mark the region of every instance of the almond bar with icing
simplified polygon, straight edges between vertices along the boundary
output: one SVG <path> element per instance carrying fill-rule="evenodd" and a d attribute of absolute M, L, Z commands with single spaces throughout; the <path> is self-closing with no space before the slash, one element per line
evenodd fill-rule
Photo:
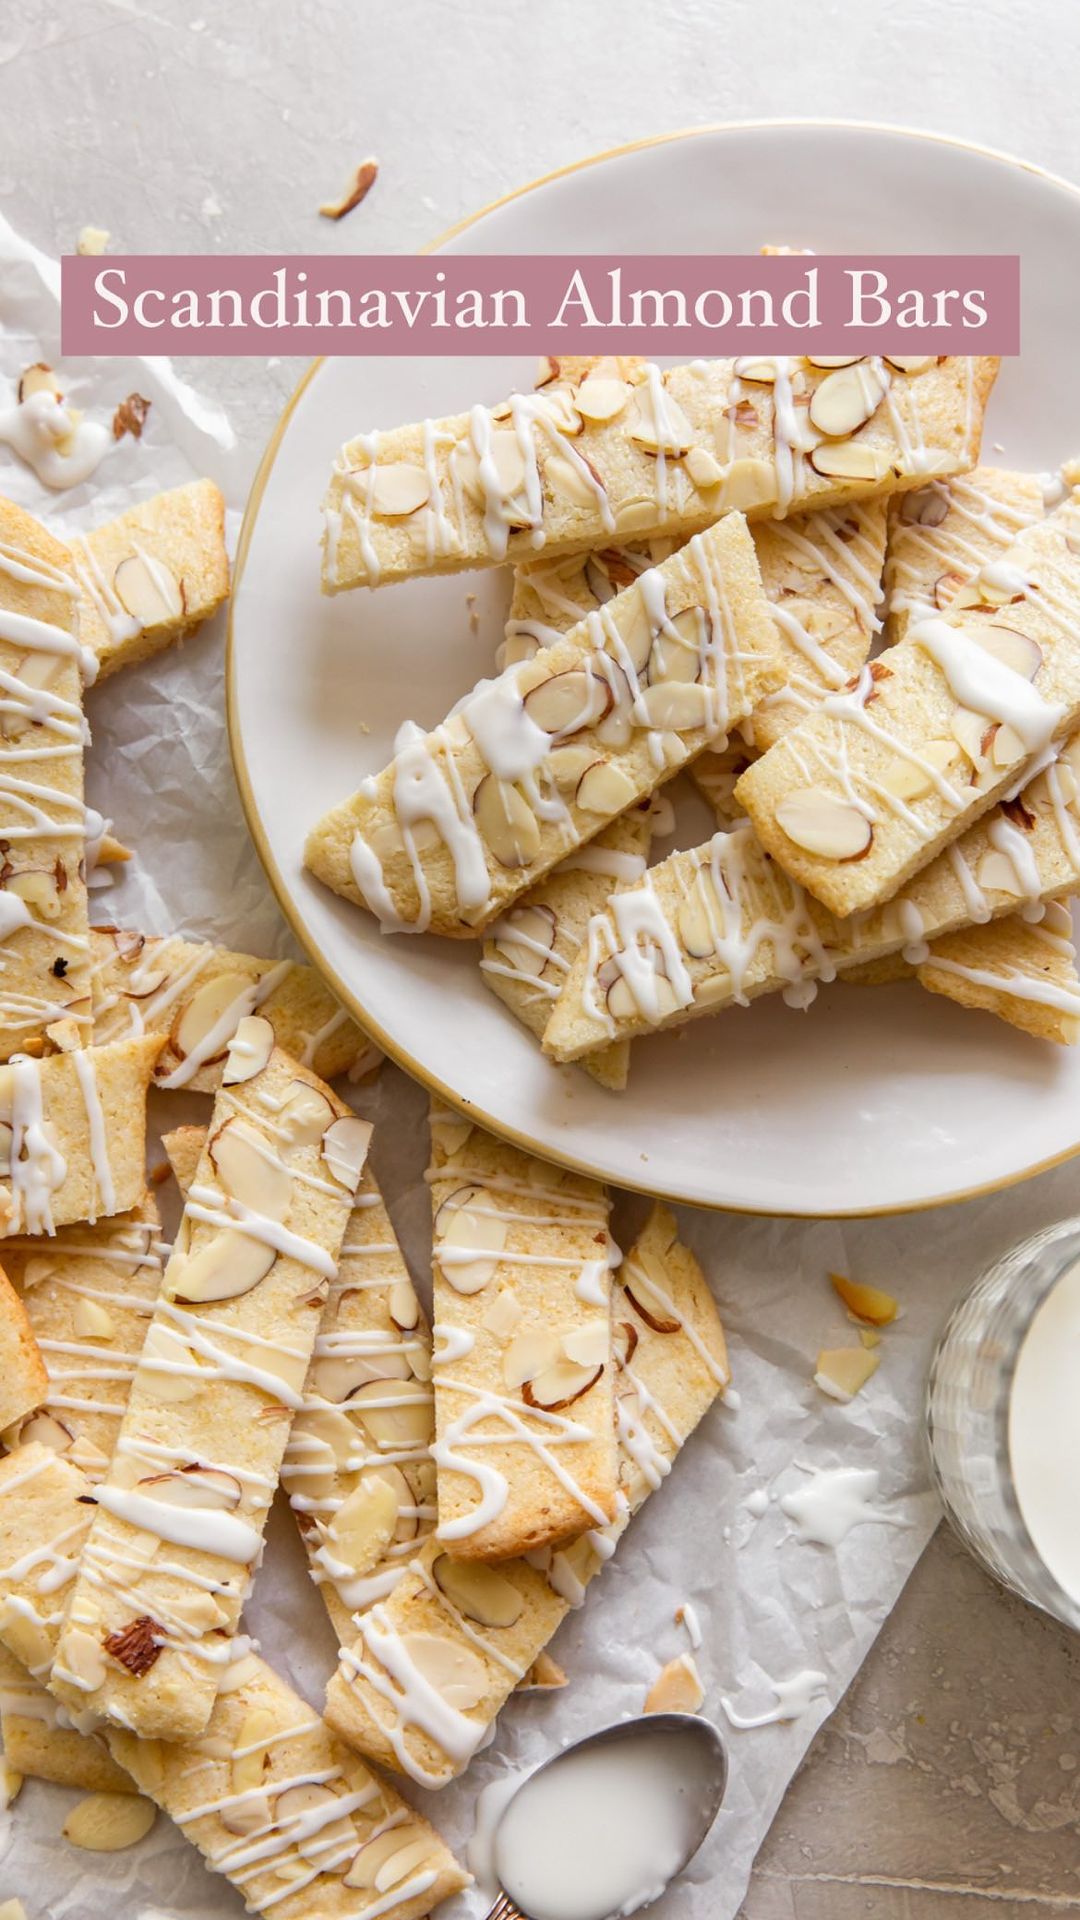
<path fill-rule="evenodd" d="M 279 1046 L 325 1080 L 346 1073 L 358 1080 L 376 1071 L 382 1057 L 326 987 L 314 969 L 287 960 L 275 962 L 174 936 L 155 937 L 111 927 L 91 930 L 92 984 L 95 1040 L 113 1039 L 136 1033 L 158 1033 L 167 1036 L 153 1078 L 165 1089 L 215 1093 L 220 1085 L 223 1060 L 241 1018 L 257 1011 L 271 1022 Z"/>
<path fill-rule="evenodd" d="M 448 418 L 353 437 L 337 456 L 324 502 L 323 588 L 329 593 L 528 558 L 600 548 L 631 538 L 690 537 L 732 509 L 780 517 L 963 472 L 978 460 L 983 412 L 998 366 L 991 358 L 908 361 L 902 370 L 875 356 L 827 371 L 805 359 L 757 356 L 661 369 L 647 362 L 618 375 L 589 370 L 581 381 L 554 380 L 551 388 Z"/>
<path fill-rule="evenodd" d="M 696 1260 L 679 1242 L 673 1215 L 657 1204 L 613 1284 L 613 1358 L 619 1461 L 619 1511 L 612 1524 L 590 1530 L 568 1545 L 490 1566 L 451 1558 L 437 1537 L 428 1540 L 389 1599 L 368 1610 L 328 1687 L 325 1711 L 329 1724 L 360 1751 L 427 1787 L 441 1787 L 459 1775 L 489 1739 L 496 1717 L 571 1609 L 583 1603 L 586 1586 L 612 1555 L 629 1519 L 670 1472 L 676 1454 L 730 1379 L 724 1336 L 714 1302 Z M 503 1334 L 504 1351 L 515 1336 Z"/>
<path fill-rule="evenodd" d="M 500 1560 L 567 1539 L 589 1526 L 606 1526 L 615 1516 L 617 1477 L 610 1339 L 611 1244 L 608 1232 L 609 1200 L 604 1187 L 541 1161 L 432 1105 L 430 1185 L 433 1221 L 433 1298 L 438 1540 L 460 1559 Z"/>
<path fill-rule="evenodd" d="M 81 640 L 96 658 L 99 679 L 152 657 L 193 632 L 217 611 L 229 594 L 229 574 L 224 535 L 224 498 L 213 482 L 203 479 L 153 496 L 86 534 L 70 535 L 71 558 L 80 589 L 79 626 Z"/>
<path fill-rule="evenodd" d="M 697 849 L 675 853 L 650 871 L 641 887 L 616 896 L 593 921 L 545 1032 L 544 1049 L 558 1061 L 574 1061 L 589 1051 L 778 991 L 799 1007 L 812 1000 L 816 982 L 905 950 L 920 964 L 928 958 L 925 947 L 951 933 L 1068 895 L 1080 886 L 1080 788 L 1073 761 L 1080 765 L 1080 736 L 1074 736 L 1055 760 L 1024 788 L 1020 802 L 997 805 L 881 906 L 838 920 L 770 858 L 748 821 L 718 833 Z M 1068 1013 L 1072 999 L 1064 993 L 1059 1008 Z"/>
<path fill-rule="evenodd" d="M 0 1067 L 0 1237 L 27 1234 L 50 1234 L 57 1228 L 76 1221 L 91 1221 L 127 1211 L 139 1202 L 145 1189 L 145 1133 L 148 1084 L 162 1042 L 157 1035 L 34 1058 L 19 1056 Z"/>
<path fill-rule="evenodd" d="M 235 1888 L 250 1912 L 285 1920 L 416 1920 L 469 1882 L 433 1828 L 346 1747 L 270 1666 L 241 1642 L 226 1644 L 218 1697 L 203 1735 L 177 1745 L 110 1726 L 99 1735 L 132 1784 L 169 1815 L 209 1866 Z M 64 1590 L 93 1522 L 89 1483 L 67 1461 L 37 1444 L 0 1463 L 0 1642 L 38 1678 L 48 1679 L 61 1623 Z"/>
<path fill-rule="evenodd" d="M 366 1156 L 370 1132 L 327 1087 L 277 1048 L 269 1022 L 252 1015 L 241 1022 L 227 1059 L 204 1153 L 199 1163 L 149 1326 L 108 1473 L 94 1491 L 97 1508 L 61 1634 L 53 1682 L 63 1704 L 146 1734 L 179 1740 L 202 1730 L 211 1712 L 223 1664 L 257 1562 L 293 1414 L 298 1408 L 321 1314 Z"/>
<path fill-rule="evenodd" d="M 956 596 L 947 612 L 911 624 L 904 640 L 866 668 L 855 691 L 828 698 L 742 774 L 735 791 L 766 849 L 792 877 L 837 915 L 851 914 L 884 901 L 1000 798 L 1019 788 L 1080 721 L 1080 493 L 1079 489 L 1055 511 L 1023 532 L 1002 558 L 987 564 Z"/>
<path fill-rule="evenodd" d="M 365 1164 L 340 1253 L 336 1280 L 331 1281 L 301 1399 L 293 1420 L 280 1475 L 305 1544 L 311 1571 L 341 1645 L 352 1639 L 354 1615 L 390 1593 L 420 1543 L 436 1524 L 434 1469 L 431 1451 L 434 1431 L 430 1332 L 370 1165 Z M 182 1192 L 191 1182 L 203 1139 L 202 1129 L 187 1127 L 165 1136 L 163 1142 Z"/>
<path fill-rule="evenodd" d="M 549 648 L 476 687 L 432 734 L 403 727 L 394 761 L 313 829 L 304 855 L 309 869 L 337 892 L 375 912 L 385 930 L 429 930 L 463 938 L 484 929 L 561 859 L 651 792 L 705 745 L 746 717 L 784 679 L 780 648 L 745 519 L 734 513 L 637 580 Z"/>
<path fill-rule="evenodd" d="M 0 1061 L 31 1047 L 50 1049 L 45 1029 L 62 1018 L 75 1021 L 84 1040 L 90 1031 L 90 969 L 85 868 L 87 811 L 84 800 L 84 725 L 82 695 L 85 655 L 78 633 L 78 592 L 69 551 L 29 514 L 8 500 L 0 498 Z"/>
<path fill-rule="evenodd" d="M 937 480 L 888 501 L 888 543 L 885 572 L 887 599 L 886 639 L 890 645 L 903 639 L 911 623 L 949 609 L 961 587 L 967 585 L 986 563 L 1000 557 L 1026 527 L 1041 519 L 1045 512 L 1043 486 L 1037 475 L 980 466 L 968 474 L 949 480 Z"/>

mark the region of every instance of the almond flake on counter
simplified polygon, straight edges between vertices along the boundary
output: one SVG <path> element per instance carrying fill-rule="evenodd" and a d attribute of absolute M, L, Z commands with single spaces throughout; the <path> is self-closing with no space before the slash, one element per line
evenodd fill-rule
<path fill-rule="evenodd" d="M 369 157 L 360 164 L 356 171 L 352 185 L 339 200 L 320 203 L 319 214 L 329 219 L 338 220 L 351 211 L 365 199 L 378 177 L 379 165 L 376 159 Z"/>

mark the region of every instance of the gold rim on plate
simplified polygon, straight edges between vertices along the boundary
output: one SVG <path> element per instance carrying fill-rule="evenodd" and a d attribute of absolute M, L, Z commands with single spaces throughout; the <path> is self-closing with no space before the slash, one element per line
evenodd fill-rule
<path fill-rule="evenodd" d="M 252 483 L 243 518 L 233 570 L 226 639 L 226 716 L 231 758 L 247 826 L 279 908 L 314 965 L 365 1032 L 405 1071 L 465 1116 L 521 1148 L 568 1169 L 636 1193 L 653 1196 L 656 1190 L 640 1179 L 621 1173 L 613 1183 L 607 1170 L 576 1155 L 543 1145 L 485 1111 L 443 1082 L 385 1032 L 334 968 L 328 966 L 306 929 L 269 844 L 256 803 L 240 735 L 235 686 L 234 609 L 250 543 L 268 480 L 296 407 L 325 360 L 321 355 L 307 367 L 276 423 Z M 1032 174 L 1080 199 L 1080 188 L 1043 167 L 1006 152 L 962 138 L 882 123 L 815 118 L 780 118 L 724 122 L 683 129 L 618 145 L 552 170 L 494 200 L 451 226 L 419 252 L 433 253 L 499 209 L 540 188 L 601 163 L 650 148 L 719 133 L 813 129 L 895 135 L 933 145 L 960 149 Z M 806 1219 L 846 1219 L 898 1217 L 992 1195 L 1059 1167 L 1080 1153 L 1080 1138 L 1057 1154 L 984 1184 L 902 1205 L 836 1209 L 797 1209 L 712 1202 L 667 1188 L 661 1197 L 682 1205 L 755 1217 Z"/>

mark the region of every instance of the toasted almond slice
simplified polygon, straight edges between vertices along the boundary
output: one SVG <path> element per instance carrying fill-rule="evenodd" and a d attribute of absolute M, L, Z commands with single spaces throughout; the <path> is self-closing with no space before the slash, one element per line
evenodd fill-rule
<path fill-rule="evenodd" d="M 422 1837 L 402 1846 L 388 1857 L 377 1870 L 374 1883 L 377 1893 L 384 1894 L 397 1887 L 419 1870 L 431 1859 L 434 1842 L 432 1837 Z"/>
<path fill-rule="evenodd" d="M 835 1273 L 829 1273 L 830 1283 L 851 1314 L 876 1326 L 888 1324 L 897 1318 L 898 1302 L 889 1294 L 868 1284 L 853 1281 L 846 1276 Z"/>
<path fill-rule="evenodd" d="M 533 978 L 542 977 L 555 950 L 558 922 L 555 912 L 545 904 L 530 904 L 513 909 L 501 918 L 492 930 L 496 954 L 518 973 Z"/>
<path fill-rule="evenodd" d="M 322 1399 L 334 1405 L 341 1405 L 348 1401 L 360 1386 L 376 1379 L 394 1378 L 407 1379 L 409 1375 L 408 1361 L 403 1354 L 379 1351 L 365 1354 L 337 1354 L 321 1355 L 312 1365 L 311 1380 L 315 1393 Z"/>
<path fill-rule="evenodd" d="M 415 1631 L 402 1635 L 403 1644 L 411 1662 L 449 1705 L 464 1713 L 478 1705 L 487 1690 L 487 1675 L 483 1662 L 467 1647 L 438 1634 Z"/>
<path fill-rule="evenodd" d="M 55 1637 L 31 1607 L 16 1606 L 8 1595 L 0 1605 L 0 1615 L 6 1647 L 22 1664 L 33 1672 L 42 1673 L 49 1671 L 55 1651 Z M 105 1661 L 97 1642 L 90 1641 L 90 1645 L 98 1660 L 98 1676 L 93 1683 L 94 1687 L 100 1686 L 105 1676 Z"/>
<path fill-rule="evenodd" d="M 511 870 L 529 865 L 539 854 L 541 837 L 539 824 L 529 804 L 515 786 L 488 773 L 480 782 L 473 796 L 473 809 L 478 829 L 491 853 L 501 866 Z"/>
<path fill-rule="evenodd" d="M 521 1392 L 526 1404 L 550 1411 L 558 1411 L 572 1404 L 590 1390 L 600 1377 L 604 1367 L 596 1365 L 585 1366 L 566 1360 L 558 1360 L 521 1384 Z"/>
<path fill-rule="evenodd" d="M 553 748 L 546 757 L 545 771 L 561 792 L 573 792 L 586 768 L 595 763 L 596 753 L 594 747 L 585 745 L 566 745 Z"/>
<path fill-rule="evenodd" d="M 1023 741 L 1013 728 L 1004 722 L 995 727 L 990 756 L 997 767 L 1010 767 L 1026 758 L 1027 750 Z"/>
<path fill-rule="evenodd" d="M 372 1135 L 372 1124 L 352 1115 L 347 1115 L 333 1121 L 323 1135 L 322 1148 L 325 1164 L 332 1177 L 351 1194 L 357 1193 Z"/>
<path fill-rule="evenodd" d="M 410 1279 L 402 1279 L 393 1282 L 388 1289 L 387 1305 L 390 1316 L 395 1325 L 403 1332 L 409 1332 L 417 1327 L 420 1317 L 420 1304 Z"/>
<path fill-rule="evenodd" d="M 879 1353 L 859 1347 L 822 1350 L 818 1352 L 814 1381 L 821 1391 L 833 1399 L 848 1403 L 856 1395 L 876 1371 L 880 1363 Z"/>
<path fill-rule="evenodd" d="M 776 472 L 772 463 L 759 457 L 746 457 L 733 460 L 725 469 L 720 502 L 725 510 L 747 510 L 776 500 Z"/>
<path fill-rule="evenodd" d="M 202 1391 L 202 1382 L 183 1373 L 174 1373 L 166 1370 L 172 1366 L 198 1370 L 199 1362 L 194 1352 L 173 1329 L 154 1322 L 147 1333 L 140 1365 L 140 1390 L 151 1399 L 164 1403 L 183 1403 Z M 155 1362 L 163 1363 L 160 1371 Z"/>
<path fill-rule="evenodd" d="M 921 372 L 927 369 L 935 363 L 935 356 L 931 355 L 899 356 L 890 354 L 883 356 L 890 366 L 906 374 L 913 375 Z"/>
<path fill-rule="evenodd" d="M 246 1082 L 265 1069 L 270 1060 L 275 1043 L 273 1027 L 266 1018 L 256 1015 L 248 1015 L 241 1019 L 230 1044 L 222 1072 L 222 1084 L 227 1086 Z"/>
<path fill-rule="evenodd" d="M 774 384 L 777 378 L 777 363 L 775 359 L 749 356 L 735 358 L 733 365 L 733 373 L 738 379 L 757 384 Z"/>
<path fill-rule="evenodd" d="M 643 1708 L 643 1714 L 670 1713 L 696 1714 L 705 1699 L 705 1690 L 692 1655 L 685 1652 L 665 1665 L 648 1691 Z"/>
<path fill-rule="evenodd" d="M 500 1216 L 496 1198 L 480 1186 L 466 1186 L 457 1189 L 443 1202 L 436 1217 L 434 1258 L 444 1278 L 460 1294 L 478 1293 L 492 1277 L 498 1264 L 497 1256 L 507 1244 L 508 1221 Z M 476 1259 L 460 1257 L 466 1252 L 477 1255 Z"/>
<path fill-rule="evenodd" d="M 857 364 L 865 356 L 811 356 L 806 356 L 809 364 L 821 370 L 833 370 Z"/>
<path fill-rule="evenodd" d="M 275 1117 L 275 1128 L 285 1148 L 292 1149 L 313 1145 L 320 1140 L 335 1118 L 333 1107 L 323 1094 L 305 1082 L 297 1081 L 286 1092 L 281 1106 Z"/>
<path fill-rule="evenodd" d="M 809 409 L 810 422 L 821 432 L 835 438 L 844 437 L 857 431 L 872 417 L 888 389 L 889 378 L 884 370 L 867 361 L 829 373 L 812 394 Z"/>
<path fill-rule="evenodd" d="M 979 863 L 976 876 L 980 886 L 990 891 L 999 891 L 1018 898 L 1023 898 L 1023 888 L 1013 862 L 1006 853 L 991 849 L 984 854 Z"/>
<path fill-rule="evenodd" d="M 613 697 L 610 687 L 598 674 L 582 669 L 573 669 L 550 677 L 529 690 L 524 697 L 524 708 L 530 720 L 545 732 L 561 740 L 599 723 L 611 709 Z"/>
<path fill-rule="evenodd" d="M 608 816 L 615 816 L 630 806 L 637 797 L 637 791 L 627 775 L 619 766 L 598 759 L 585 771 L 578 785 L 575 798 L 579 807 L 586 811 Z"/>
<path fill-rule="evenodd" d="M 879 778 L 879 784 L 887 791 L 904 801 L 923 798 L 934 789 L 934 781 L 926 763 L 936 771 L 945 774 L 961 760 L 961 750 L 957 742 L 952 740 L 939 739 L 930 741 L 920 749 L 918 759 L 899 756 L 889 764 Z"/>
<path fill-rule="evenodd" d="M 603 424 L 617 417 L 625 407 L 628 397 L 628 389 L 622 381 L 590 373 L 576 392 L 574 397 L 576 407 L 588 421 L 598 424 Z"/>
<path fill-rule="evenodd" d="M 183 593 L 179 584 L 169 568 L 157 558 L 151 560 L 141 554 L 132 554 L 119 562 L 113 576 L 113 586 L 117 597 L 127 612 L 145 628 L 179 619 L 184 611 Z"/>
<path fill-rule="evenodd" d="M 39 1409 L 23 1421 L 19 1429 L 19 1444 L 42 1444 L 59 1453 L 70 1451 L 74 1437 L 72 1430 L 52 1414 Z"/>
<path fill-rule="evenodd" d="M 614 533 L 621 539 L 629 539 L 652 530 L 657 524 L 658 510 L 655 500 L 643 498 L 624 502 L 616 511 Z"/>
<path fill-rule="evenodd" d="M 670 1334 L 680 1331 L 681 1321 L 672 1315 L 670 1304 L 670 1282 L 662 1259 L 650 1248 L 638 1250 L 624 1262 L 620 1277 L 626 1296 L 645 1324 L 658 1333 Z"/>
<path fill-rule="evenodd" d="M 485 470 L 492 474 L 497 491 L 505 502 L 517 493 L 525 479 L 525 461 L 516 433 L 512 428 L 497 428 L 490 434 Z M 484 506 L 486 502 L 485 488 L 481 476 L 481 462 L 470 442 L 460 443 L 456 456 L 458 475 L 465 490 L 476 505 Z"/>
<path fill-rule="evenodd" d="M 431 1413 L 429 1396 L 413 1379 L 381 1378 L 362 1385 L 350 1398 L 349 1405 L 375 1444 L 393 1450 L 427 1446 L 431 1437 Z"/>
<path fill-rule="evenodd" d="M 681 408 L 666 390 L 658 413 L 648 388 L 637 388 L 629 428 L 630 439 L 647 451 L 676 456 L 686 454 L 694 443 L 694 431 Z"/>
<path fill-rule="evenodd" d="M 423 1835 L 417 1838 L 417 1829 L 403 1823 L 375 1835 L 360 1846 L 343 1878 L 343 1885 L 352 1888 L 377 1888 L 377 1877 L 384 1867 L 394 1867 L 402 1854 L 409 1853 L 422 1844 L 426 1850 L 424 1856 L 430 1854 L 432 1841 Z"/>
<path fill-rule="evenodd" d="M 516 1295 L 510 1287 L 503 1286 L 481 1316 L 481 1323 L 497 1340 L 509 1339 L 519 1326 L 522 1316 L 522 1308 Z"/>
<path fill-rule="evenodd" d="M 710 451 L 700 446 L 693 446 L 684 457 L 684 467 L 693 484 L 701 491 L 707 491 L 720 484 L 723 478 L 723 469 Z"/>
<path fill-rule="evenodd" d="M 545 463 L 544 472 L 545 478 L 554 493 L 562 496 L 573 504 L 588 508 L 594 508 L 597 500 L 597 482 L 574 461 L 560 454 L 551 454 Z"/>
<path fill-rule="evenodd" d="M 76 1301 L 72 1317 L 73 1331 L 78 1339 L 110 1339 L 115 1333 L 115 1323 L 111 1314 L 100 1303 L 80 1296 Z"/>
<path fill-rule="evenodd" d="M 356 1831 L 344 1811 L 338 1819 L 328 1817 L 328 1810 L 340 1797 L 328 1786 L 315 1781 L 295 1783 L 275 1794 L 273 1800 L 274 1823 L 295 1847 L 300 1859 L 318 1868 L 325 1866 L 328 1857 L 347 1847 Z M 312 1823 L 307 1817 L 313 1814 L 317 1817 Z M 296 1877 L 310 1878 L 306 1873 Z"/>
<path fill-rule="evenodd" d="M 568 1360 L 583 1366 L 591 1367 L 604 1364 L 608 1357 L 611 1345 L 611 1326 L 608 1318 L 601 1319 L 597 1318 L 586 1322 L 563 1337 L 561 1343 L 562 1351 Z"/>
<path fill-rule="evenodd" d="M 859 858 L 869 850 L 873 837 L 871 824 L 854 805 L 831 795 L 819 786 L 797 790 L 784 798 L 776 808 L 776 822 L 792 841 L 807 852 L 838 861 Z"/>
<path fill-rule="evenodd" d="M 142 1795 L 116 1792 L 100 1792 L 88 1796 L 71 1809 L 63 1825 L 63 1837 L 71 1844 L 90 1851 L 115 1852 L 134 1845 L 148 1834 L 157 1816 L 157 1807 Z"/>
<path fill-rule="evenodd" d="M 62 656 L 42 651 L 26 655 L 17 665 L 15 674 L 20 683 L 20 688 L 32 693 L 48 690 L 63 671 L 65 663 Z M 26 702 L 27 711 L 0 713 L 0 734 L 9 739 L 19 738 L 29 730 L 37 718 L 43 718 L 49 703 L 44 703 L 39 713 L 35 715 L 35 703 L 31 700 Z"/>
<path fill-rule="evenodd" d="M 511 1391 L 521 1388 L 526 1381 L 558 1361 L 560 1348 L 559 1338 L 555 1330 L 545 1327 L 526 1329 L 512 1339 L 503 1357 L 503 1377 L 506 1387 Z"/>
<path fill-rule="evenodd" d="M 228 1229 L 221 1232 L 178 1263 L 171 1276 L 168 1297 L 183 1304 L 209 1304 L 241 1296 L 256 1287 L 269 1273 L 277 1257 L 275 1249 L 242 1233 L 237 1229 Z"/>
<path fill-rule="evenodd" d="M 620 972 L 615 976 L 607 990 L 606 997 L 608 1009 L 615 1019 L 633 1019 L 639 1016 L 641 1011 L 638 1001 L 625 977 Z M 655 983 L 656 1004 L 659 1018 L 664 1019 L 677 1008 L 676 995 L 665 975 L 658 974 Z"/>
<path fill-rule="evenodd" d="M 398 1519 L 398 1501 L 396 1488 L 386 1479 L 374 1473 L 365 1477 L 347 1497 L 336 1513 L 328 1530 L 327 1542 L 332 1557 L 348 1566 L 354 1576 L 363 1577 L 379 1562 L 393 1539 Z"/>
<path fill-rule="evenodd" d="M 710 876 L 705 869 L 699 869 L 691 889 L 680 904 L 677 915 L 677 931 L 685 951 L 692 957 L 705 957 L 714 953 L 723 921 L 715 889 Z"/>
<path fill-rule="evenodd" d="M 709 696 L 707 688 L 697 682 L 661 681 L 645 689 L 639 698 L 648 728 L 679 732 L 695 730 L 707 724 L 709 717 Z"/>
<path fill-rule="evenodd" d="M 220 1469 L 193 1465 L 188 1467 L 142 1478 L 137 1484 L 146 1490 L 147 1496 L 167 1505 L 189 1509 L 216 1511 L 234 1511 L 241 1503 L 242 1493 L 240 1482 L 231 1474 Z"/>
<path fill-rule="evenodd" d="M 538 1655 L 519 1684 L 516 1690 L 522 1692 L 559 1690 L 568 1684 L 566 1672 L 545 1651 Z"/>
<path fill-rule="evenodd" d="M 456 1561 L 448 1554 L 440 1554 L 432 1564 L 432 1575 L 438 1587 L 456 1609 L 467 1618 L 489 1628 L 506 1628 L 514 1625 L 523 1611 L 524 1601 L 517 1588 L 496 1569 L 479 1563 Z"/>
<path fill-rule="evenodd" d="M 812 450 L 809 457 L 811 466 L 823 476 L 863 480 L 877 482 L 885 479 L 890 472 L 892 460 L 888 452 L 861 442 L 842 441 L 833 443 L 823 443 Z"/>
<path fill-rule="evenodd" d="M 1043 662 L 1043 653 L 1037 643 L 1026 634 L 1017 629 L 995 624 L 980 626 L 971 624 L 964 628 L 965 636 L 1007 666 L 1029 680 L 1034 680 Z"/>
<path fill-rule="evenodd" d="M 405 517 L 426 505 L 430 495 L 430 483 L 424 468 L 400 461 L 394 464 L 377 466 L 372 485 L 371 501 L 374 514 L 384 518 Z"/>
<path fill-rule="evenodd" d="M 276 1730 L 275 1715 L 266 1707 L 255 1707 L 246 1713 L 237 1731 L 230 1770 L 232 1791 L 236 1794 L 245 1793 L 262 1785 L 268 1754 L 268 1743 Z"/>
<path fill-rule="evenodd" d="M 292 1181 L 288 1170 L 274 1155 L 270 1144 L 258 1129 L 242 1118 L 234 1115 L 229 1118 L 209 1142 L 209 1153 L 225 1194 L 244 1206 L 276 1222 L 283 1221 L 289 1208 L 292 1192 Z"/>

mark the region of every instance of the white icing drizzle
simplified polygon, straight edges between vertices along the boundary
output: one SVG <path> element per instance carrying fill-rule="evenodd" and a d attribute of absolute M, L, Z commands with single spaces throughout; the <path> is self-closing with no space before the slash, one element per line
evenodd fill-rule
<path fill-rule="evenodd" d="M 13 1214 L 12 1232 L 47 1233 L 54 1232 L 50 1198 L 67 1177 L 67 1163 L 52 1141 L 43 1114 L 42 1087 L 39 1061 L 17 1054 L 10 1063 L 12 1082 L 12 1140 L 10 1152 Z"/>
<path fill-rule="evenodd" d="M 51 391 L 38 390 L 0 411 L 0 441 L 8 445 L 34 472 L 40 482 L 51 489 L 61 490 L 77 485 L 90 478 L 113 443 L 106 426 L 76 417 Z"/>
<path fill-rule="evenodd" d="M 927 619 L 910 628 L 908 639 L 928 652 L 941 669 L 957 702 L 1012 728 L 1030 754 L 1039 752 L 1049 744 L 1066 717 L 1063 706 L 1044 700 L 1029 681 L 968 638 L 962 629 L 940 619 Z"/>
<path fill-rule="evenodd" d="M 794 1524 L 796 1540 L 837 1547 L 854 1527 L 872 1522 L 895 1526 L 905 1526 L 904 1520 L 890 1514 L 876 1504 L 880 1488 L 880 1473 L 875 1469 L 848 1467 L 802 1469 L 809 1477 L 805 1484 L 779 1500 L 780 1509 Z"/>
<path fill-rule="evenodd" d="M 116 1194 L 108 1148 L 108 1133 L 100 1098 L 94 1061 L 90 1050 L 77 1049 L 72 1057 L 81 1092 L 88 1125 L 90 1150 L 97 1200 L 103 1213 L 109 1215 L 116 1212 Z M 88 1216 L 91 1224 L 97 1219 L 96 1211 L 91 1211 Z"/>
<path fill-rule="evenodd" d="M 780 1722 L 795 1720 L 824 1698 L 829 1676 L 817 1670 L 803 1669 L 786 1680 L 776 1681 L 764 1675 L 764 1685 L 774 1694 L 775 1706 L 759 1714 L 746 1716 L 739 1713 L 726 1696 L 721 1696 L 721 1704 L 731 1726 L 738 1730 L 755 1729 Z"/>

